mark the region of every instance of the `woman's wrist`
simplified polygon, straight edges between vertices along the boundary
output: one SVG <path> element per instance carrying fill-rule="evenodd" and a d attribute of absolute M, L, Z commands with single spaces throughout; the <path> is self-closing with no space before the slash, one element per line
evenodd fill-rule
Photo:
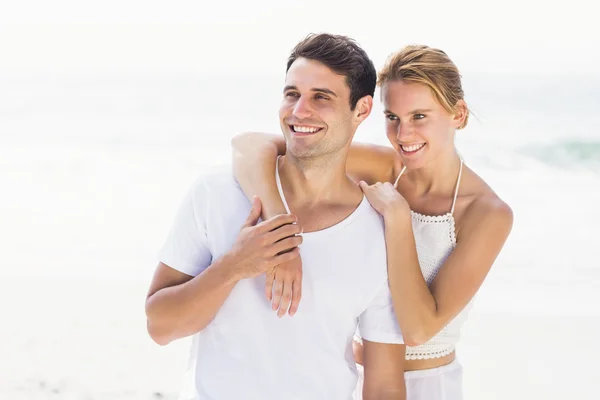
<path fill-rule="evenodd" d="M 264 220 L 283 214 L 288 214 L 288 212 L 283 205 L 278 205 L 271 207 L 263 203 L 262 216 Z"/>
<path fill-rule="evenodd" d="M 401 227 L 412 223 L 411 218 L 411 214 L 410 210 L 407 206 L 398 204 L 387 208 L 383 214 L 384 222 L 387 226 Z"/>

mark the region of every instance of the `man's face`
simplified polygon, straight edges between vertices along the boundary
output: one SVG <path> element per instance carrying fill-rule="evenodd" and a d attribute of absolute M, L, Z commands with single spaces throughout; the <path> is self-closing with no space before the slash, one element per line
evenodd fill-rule
<path fill-rule="evenodd" d="M 350 107 L 350 90 L 345 81 L 345 77 L 337 74 L 320 62 L 303 58 L 299 58 L 295 61 L 287 72 L 283 97 L 279 113 L 281 128 L 286 139 L 287 151 L 299 158 L 310 158 L 334 153 L 343 148 L 351 141 L 358 124 Z"/>

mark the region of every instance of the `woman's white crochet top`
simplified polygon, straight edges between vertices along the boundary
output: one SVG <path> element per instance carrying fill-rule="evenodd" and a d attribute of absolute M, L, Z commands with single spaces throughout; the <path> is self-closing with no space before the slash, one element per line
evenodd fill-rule
<path fill-rule="evenodd" d="M 461 159 L 460 168 L 451 209 L 447 214 L 439 216 L 428 216 L 411 211 L 412 217 L 412 226 L 415 239 L 420 267 L 428 286 L 431 284 L 440 268 L 456 246 L 455 225 L 453 214 L 461 178 L 463 164 Z M 426 359 L 442 357 L 453 352 L 460 337 L 460 330 L 466 319 L 472 304 L 472 300 L 457 316 L 436 335 L 424 344 L 413 347 L 407 346 L 406 359 Z M 404 171 L 398 177 L 397 182 Z"/>
<path fill-rule="evenodd" d="M 420 267 L 428 286 L 431 284 L 439 269 L 453 250 L 456 244 L 454 219 L 452 213 L 448 213 L 442 216 L 427 216 L 412 212 L 412 224 Z M 413 347 L 407 346 L 406 353 L 406 359 L 425 359 L 441 357 L 453 352 L 460 336 L 460 330 L 467 318 L 468 313 L 471 307 L 471 302 L 456 317 L 437 334 L 424 344 Z"/>

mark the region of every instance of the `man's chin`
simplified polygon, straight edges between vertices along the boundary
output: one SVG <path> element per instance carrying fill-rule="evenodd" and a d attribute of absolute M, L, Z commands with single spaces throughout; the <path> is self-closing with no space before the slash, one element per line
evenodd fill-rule
<path fill-rule="evenodd" d="M 302 159 L 318 157 L 319 153 L 319 149 L 313 146 L 308 146 L 296 145 L 292 144 L 288 146 L 286 152 L 296 158 Z"/>
<path fill-rule="evenodd" d="M 287 148 L 287 154 L 299 159 L 306 158 L 310 158 L 314 156 L 314 152 L 313 152 L 309 149 L 300 149 L 291 147 L 293 148 Z"/>

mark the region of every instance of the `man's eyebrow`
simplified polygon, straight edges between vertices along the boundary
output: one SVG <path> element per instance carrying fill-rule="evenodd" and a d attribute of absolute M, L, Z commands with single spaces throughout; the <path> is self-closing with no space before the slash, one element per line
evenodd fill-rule
<path fill-rule="evenodd" d="M 312 91 L 328 94 L 334 97 L 338 97 L 336 93 L 333 91 L 329 89 L 325 88 L 313 88 Z"/>
<path fill-rule="evenodd" d="M 312 88 L 311 91 L 316 92 L 327 94 L 337 98 L 337 94 L 333 91 L 329 89 L 325 88 Z M 293 90 L 298 91 L 297 87 L 293 85 L 286 85 L 283 90 L 284 93 L 290 90 Z"/>

